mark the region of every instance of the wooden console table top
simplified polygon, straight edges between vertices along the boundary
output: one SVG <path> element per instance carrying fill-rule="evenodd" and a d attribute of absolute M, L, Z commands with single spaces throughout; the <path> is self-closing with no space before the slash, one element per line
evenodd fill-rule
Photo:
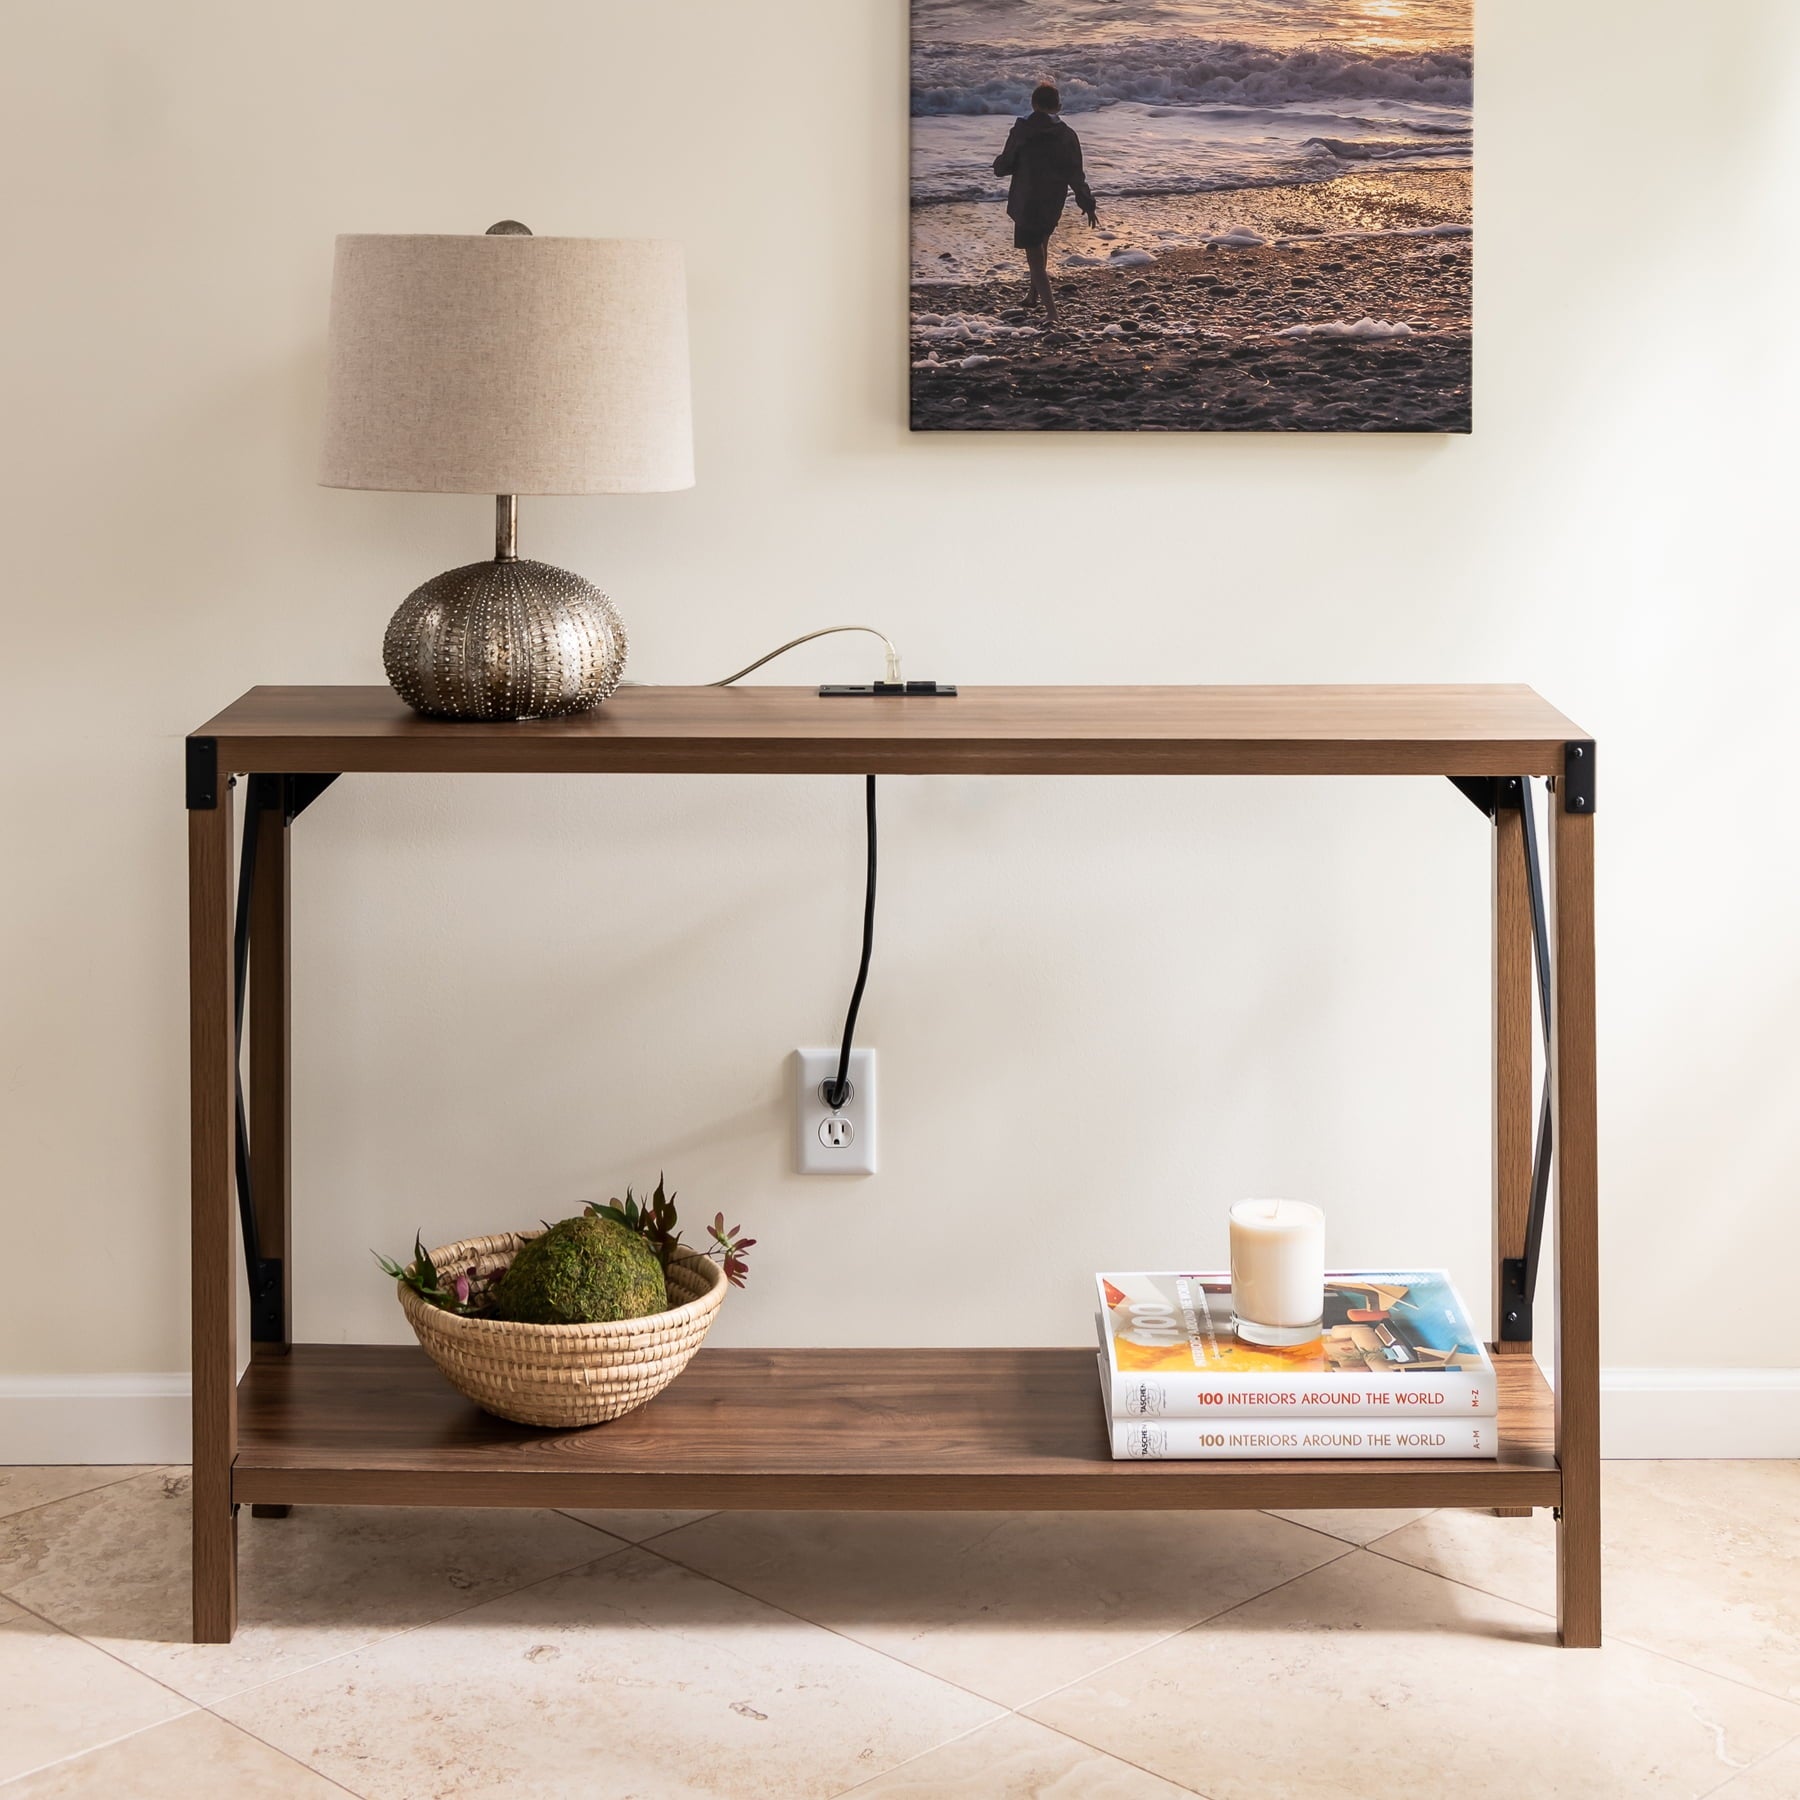
<path fill-rule="evenodd" d="M 1563 770 L 1564 747 L 1589 735 L 1526 686 L 1411 686 L 967 687 L 956 697 L 821 698 L 813 688 L 628 686 L 589 712 L 564 718 L 498 723 L 430 720 L 411 713 L 387 686 L 258 686 L 192 734 L 216 742 L 220 769 L 274 774 L 368 772 L 590 772 L 974 774 L 1309 774 L 1550 776 Z"/>

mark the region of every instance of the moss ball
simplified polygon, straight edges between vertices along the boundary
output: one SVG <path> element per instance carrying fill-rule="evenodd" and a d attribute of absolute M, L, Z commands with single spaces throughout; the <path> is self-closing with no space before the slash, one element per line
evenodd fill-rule
<path fill-rule="evenodd" d="M 615 1222 L 588 1214 L 561 1221 L 522 1247 L 494 1289 L 493 1318 L 537 1324 L 590 1323 L 636 1318 L 666 1310 L 669 1304 L 662 1266 L 654 1250 L 641 1235 Z"/>

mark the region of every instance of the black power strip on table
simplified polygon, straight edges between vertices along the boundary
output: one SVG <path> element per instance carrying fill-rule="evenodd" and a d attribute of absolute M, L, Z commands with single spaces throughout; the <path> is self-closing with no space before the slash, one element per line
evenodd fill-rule
<path fill-rule="evenodd" d="M 883 681 L 863 685 L 823 684 L 818 689 L 819 697 L 956 697 L 958 692 L 956 685 L 929 680 L 908 680 L 903 683 L 894 683 Z"/>

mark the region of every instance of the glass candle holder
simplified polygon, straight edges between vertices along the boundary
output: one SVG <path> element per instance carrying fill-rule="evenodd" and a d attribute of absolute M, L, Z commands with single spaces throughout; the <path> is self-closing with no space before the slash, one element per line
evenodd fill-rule
<path fill-rule="evenodd" d="M 1289 1200 L 1246 1200 L 1233 1205 L 1230 1215 L 1230 1253 L 1235 1334 L 1246 1343 L 1284 1348 L 1305 1343 L 1322 1335 L 1324 1264 L 1324 1213 L 1308 1203 Z"/>

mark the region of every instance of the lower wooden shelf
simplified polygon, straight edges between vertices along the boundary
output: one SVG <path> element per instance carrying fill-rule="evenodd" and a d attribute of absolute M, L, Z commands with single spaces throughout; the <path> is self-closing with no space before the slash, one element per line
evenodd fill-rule
<path fill-rule="evenodd" d="M 1530 1357 L 1500 1358 L 1500 1454 L 1497 1460 L 1116 1462 L 1107 1453 L 1092 1349 L 703 1349 L 675 1383 L 647 1407 L 607 1425 L 576 1432 L 539 1431 L 497 1420 L 456 1395 L 416 1346 L 296 1346 L 286 1355 L 258 1356 L 242 1379 L 231 1497 L 241 1503 L 909 1510 L 1128 1510 L 1290 1507 L 1557 1506 L 1562 1491 L 1553 1449 L 1553 1396 Z"/>

